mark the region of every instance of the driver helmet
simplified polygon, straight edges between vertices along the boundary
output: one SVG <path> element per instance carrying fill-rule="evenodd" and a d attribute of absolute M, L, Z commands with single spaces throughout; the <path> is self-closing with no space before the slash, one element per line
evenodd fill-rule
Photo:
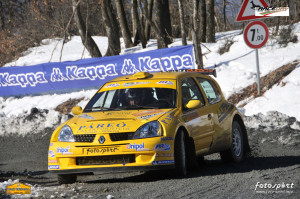
<path fill-rule="evenodd" d="M 132 88 L 128 90 L 127 95 L 129 105 L 133 105 L 131 106 L 137 105 L 141 105 L 144 100 L 145 95 L 144 94 L 144 90 L 142 89 L 136 88 Z"/>

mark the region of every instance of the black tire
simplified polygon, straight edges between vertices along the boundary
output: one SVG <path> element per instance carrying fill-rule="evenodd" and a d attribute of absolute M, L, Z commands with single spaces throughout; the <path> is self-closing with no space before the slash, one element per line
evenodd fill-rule
<path fill-rule="evenodd" d="M 232 142 L 231 146 L 228 150 L 220 152 L 220 154 L 222 161 L 227 162 L 225 163 L 232 162 L 237 163 L 241 162 L 244 158 L 245 145 L 244 140 L 244 134 L 240 125 L 237 121 L 234 121 L 232 125 Z"/>
<path fill-rule="evenodd" d="M 204 156 L 198 156 L 196 160 L 199 168 L 200 168 L 204 167 L 205 163 Z"/>
<path fill-rule="evenodd" d="M 187 165 L 188 171 L 195 170 L 199 169 L 199 165 L 198 164 L 196 155 L 195 148 L 194 140 L 190 137 L 189 136 L 186 142 L 186 146 L 187 152 L 186 150 Z"/>
<path fill-rule="evenodd" d="M 175 164 L 176 174 L 182 177 L 187 175 L 187 164 L 186 147 L 186 139 L 183 131 L 181 131 L 177 133 L 175 140 L 175 150 L 174 148 Z"/>
<path fill-rule="evenodd" d="M 70 184 L 75 183 L 77 179 L 77 175 L 75 174 L 59 174 L 57 175 L 58 179 L 58 183 L 61 184 Z"/>

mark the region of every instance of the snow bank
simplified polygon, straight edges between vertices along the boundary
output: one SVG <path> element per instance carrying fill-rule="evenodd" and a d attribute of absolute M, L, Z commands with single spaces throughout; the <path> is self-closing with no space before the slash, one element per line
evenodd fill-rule
<path fill-rule="evenodd" d="M 14 135 L 21 135 L 23 136 L 27 134 L 35 134 L 37 133 L 41 134 L 43 133 L 45 128 L 52 128 L 57 126 L 64 122 L 68 119 L 68 115 L 63 115 L 53 110 L 42 109 L 32 108 L 30 114 L 19 115 L 17 116 L 14 115 L 10 117 L 3 116 L 0 116 L 0 136 L 9 135 L 13 134 Z"/>
<path fill-rule="evenodd" d="M 216 63 L 218 76 L 216 79 L 219 83 L 225 96 L 228 97 L 232 94 L 238 92 L 247 86 L 256 82 L 256 76 L 255 55 L 254 50 L 247 47 L 243 40 L 243 36 L 240 30 L 216 33 L 217 43 L 204 43 L 202 49 L 204 55 L 204 63 L 205 67 L 213 67 Z M 296 117 L 300 122 L 300 104 L 298 99 L 300 99 L 299 68 L 283 80 L 286 84 L 277 85 L 268 91 L 261 97 L 251 100 L 245 108 L 246 110 L 245 114 L 249 116 L 261 112 L 265 114 L 269 111 L 278 111 L 291 116 Z M 60 104 L 70 99 L 85 98 L 79 105 L 84 106 L 96 91 L 94 90 L 69 93 L 38 96 L 29 96 L 21 98 L 12 97 L 5 99 L 0 97 L 0 111 L 1 121 L 8 125 L 5 121 L 7 117 L 22 118 L 22 115 L 28 114 L 32 108 L 45 109 L 52 110 Z M 279 46 L 275 39 L 271 37 L 264 48 L 259 49 L 260 63 L 260 71 L 262 76 L 282 66 L 295 60 L 300 60 L 300 47 L 299 43 L 290 43 L 287 47 L 283 48 Z M 5 66 L 12 66 L 17 65 L 21 66 L 60 61 L 62 42 L 60 38 L 43 40 L 41 46 L 28 49 L 23 56 Z M 62 61 L 71 61 L 90 57 L 89 53 L 84 49 L 79 36 L 74 36 L 65 45 L 62 52 Z M 132 53 L 153 50 L 157 48 L 156 40 L 150 40 L 144 50 L 141 46 L 137 46 L 130 49 L 125 49 L 123 40 L 121 39 L 122 54 Z M 103 55 L 107 49 L 107 37 L 93 37 Z M 230 51 L 221 55 L 217 53 L 219 48 L 226 42 L 226 39 L 232 39 L 235 43 L 231 46 Z M 300 23 L 297 23 L 293 32 L 300 39 Z M 174 43 L 169 46 L 181 46 L 181 39 L 174 39 Z"/>

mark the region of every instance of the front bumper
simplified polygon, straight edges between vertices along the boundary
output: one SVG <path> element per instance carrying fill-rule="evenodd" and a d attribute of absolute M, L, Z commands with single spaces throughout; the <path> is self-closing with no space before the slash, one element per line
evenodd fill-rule
<path fill-rule="evenodd" d="M 55 174 L 75 174 L 94 173 L 100 174 L 109 173 L 113 173 L 133 171 L 146 171 L 155 170 L 174 169 L 175 167 L 175 165 L 160 165 L 158 166 L 133 166 L 115 167 L 107 167 L 95 168 L 77 169 L 56 170 L 49 170 L 50 173 Z"/>
<path fill-rule="evenodd" d="M 99 145 L 99 143 L 80 143 L 54 142 L 50 143 L 48 159 L 48 170 L 52 173 L 62 174 L 73 173 L 102 173 L 135 170 L 150 170 L 157 169 L 174 168 L 174 155 L 173 151 L 174 147 L 173 138 L 165 139 L 165 137 L 156 137 L 152 138 L 131 140 L 109 143 L 106 145 Z M 126 159 L 127 157 L 131 158 Z"/>

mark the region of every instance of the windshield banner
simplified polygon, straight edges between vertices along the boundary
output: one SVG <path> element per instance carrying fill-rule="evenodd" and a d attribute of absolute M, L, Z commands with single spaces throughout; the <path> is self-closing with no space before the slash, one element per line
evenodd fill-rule
<path fill-rule="evenodd" d="M 187 46 L 183 46 L 161 49 L 139 53 L 105 57 L 83 59 L 75 61 L 58 62 L 48 63 L 31 66 L 26 66 L 0 67 L 0 96 L 18 96 L 27 94 L 48 93 L 53 93 L 58 91 L 67 92 L 80 89 L 78 88 L 99 88 L 106 82 L 114 78 L 125 75 L 130 75 L 140 71 L 151 72 L 176 70 L 193 69 L 196 67 L 193 54 L 193 48 L 192 44 Z"/>

